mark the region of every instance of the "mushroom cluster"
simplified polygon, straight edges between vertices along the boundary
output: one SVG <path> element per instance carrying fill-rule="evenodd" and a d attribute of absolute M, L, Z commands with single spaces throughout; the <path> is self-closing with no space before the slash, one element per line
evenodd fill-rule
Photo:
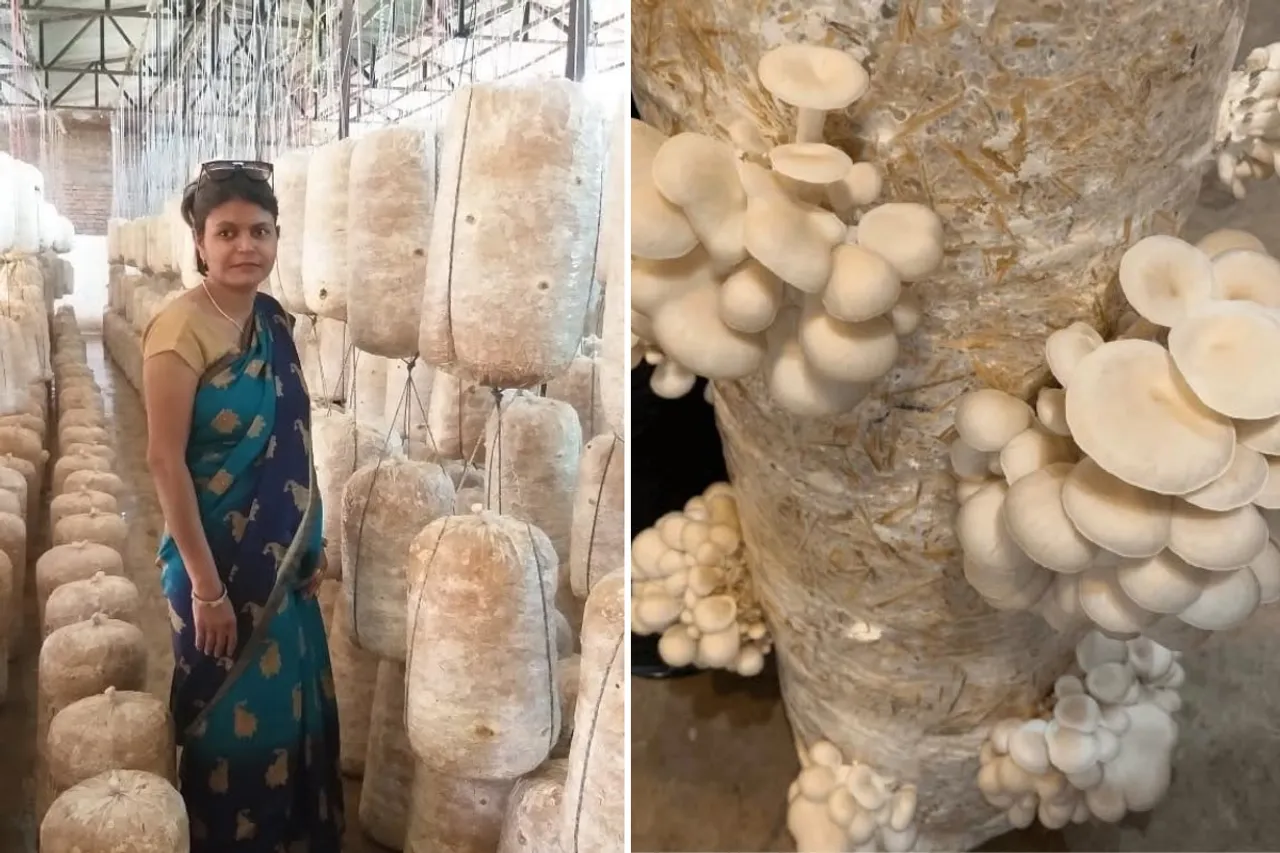
<path fill-rule="evenodd" d="M 840 749 L 828 741 L 819 740 L 807 749 L 800 748 L 801 771 L 788 790 L 787 826 L 796 841 L 796 849 L 808 853 L 843 853 L 847 851 L 911 851 L 918 835 L 916 823 L 917 789 L 913 784 L 902 785 L 878 774 L 869 766 L 856 762 L 846 763 Z"/>
<path fill-rule="evenodd" d="M 1277 152 L 1280 147 L 1280 42 L 1255 49 L 1248 54 L 1242 67 L 1229 75 L 1227 87 L 1219 108 L 1214 137 L 1219 180 L 1230 189 L 1237 200 L 1246 196 L 1245 180 L 1265 180 L 1275 174 Z"/>
<path fill-rule="evenodd" d="M 1182 705 L 1177 689 L 1186 678 L 1176 653 L 1144 637 L 1122 642 L 1092 631 L 1082 640 L 1075 651 L 1080 675 L 1066 674 L 1055 683 L 1053 711 L 1045 719 L 1005 720 L 995 725 L 982 748 L 977 783 L 988 803 L 1005 811 L 1012 825 L 1024 829 L 1037 819 L 1048 829 L 1059 829 L 1071 822 L 1082 823 L 1092 818 L 1115 823 L 1131 812 L 1151 811 L 1166 794 L 1171 781 L 1172 757 L 1179 730 L 1173 716 Z"/>
<path fill-rule="evenodd" d="M 1067 631 L 1089 620 L 1108 634 L 1127 636 L 1153 632 L 1159 620 L 1174 620 L 1205 632 L 1239 626 L 1257 607 L 1280 599 L 1280 490 L 1280 328 L 1280 263 L 1254 246 L 1243 232 L 1218 232 L 1195 246 L 1170 236 L 1149 237 L 1132 246 L 1121 259 L 1120 286 L 1133 309 L 1115 340 L 1105 341 L 1092 327 L 1079 322 L 1050 334 L 1045 349 L 1048 367 L 1059 386 L 1041 389 L 1034 405 L 992 388 L 962 396 L 955 410 L 956 437 L 950 456 L 962 504 L 955 523 L 967 580 L 993 607 L 1036 611 L 1057 629 Z"/>
<path fill-rule="evenodd" d="M 921 318 L 908 286 L 936 270 L 944 257 L 942 220 L 929 208 L 915 203 L 888 203 L 868 208 L 880 195 L 881 177 L 870 163 L 854 163 L 846 153 L 821 141 L 826 112 L 846 109 L 868 91 L 869 75 L 853 57 L 828 47 L 792 44 L 775 48 L 760 58 L 759 83 L 779 100 L 798 109 L 796 141 L 770 147 L 752 123 L 740 122 L 729 129 L 730 142 L 687 131 L 670 137 L 636 119 L 631 124 L 632 360 L 656 364 L 650 384 L 657 395 L 676 398 L 690 392 L 698 376 L 730 382 L 763 371 L 773 401 L 794 415 L 818 417 L 849 411 L 866 395 L 869 386 L 890 372 L 898 357 L 900 337 L 913 333 Z M 845 224 L 860 211 L 855 227 Z"/>
<path fill-rule="evenodd" d="M 731 485 L 719 482 L 691 500 L 678 512 L 668 513 L 633 539 L 631 549 L 632 632 L 641 635 L 660 634 L 658 653 L 668 665 L 726 669 L 747 677 L 760 674 L 773 644 L 746 565 L 736 500 Z"/>

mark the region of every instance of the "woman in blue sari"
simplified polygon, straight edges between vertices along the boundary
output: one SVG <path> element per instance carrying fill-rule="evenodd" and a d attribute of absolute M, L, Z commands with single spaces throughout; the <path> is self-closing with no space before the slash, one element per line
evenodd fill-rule
<path fill-rule="evenodd" d="M 183 214 L 194 235 L 203 285 L 184 292 L 155 316 L 144 337 L 144 390 L 148 429 L 148 463 L 167 525 L 157 554 L 171 622 L 175 660 L 171 705 L 181 751 L 180 784 L 190 819 L 192 853 L 339 853 L 344 825 L 337 710 L 325 631 L 315 592 L 324 569 L 320 496 L 315 492 L 310 440 L 310 403 L 291 333 L 292 319 L 272 297 L 257 292 L 276 262 L 278 205 L 271 187 L 271 167 L 266 163 L 219 162 L 206 164 L 184 195 Z"/>

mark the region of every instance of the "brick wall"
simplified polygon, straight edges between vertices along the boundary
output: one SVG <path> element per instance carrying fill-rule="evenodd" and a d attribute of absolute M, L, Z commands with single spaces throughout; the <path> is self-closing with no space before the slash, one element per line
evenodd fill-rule
<path fill-rule="evenodd" d="M 77 233 L 89 235 L 104 235 L 111 208 L 113 187 L 110 123 L 107 113 L 79 113 L 63 112 L 59 116 L 66 133 L 57 133 L 47 119 L 42 134 L 40 121 L 32 115 L 24 119 L 11 115 L 0 117 L 0 149 L 39 167 L 46 178 L 46 196 L 75 226 Z"/>

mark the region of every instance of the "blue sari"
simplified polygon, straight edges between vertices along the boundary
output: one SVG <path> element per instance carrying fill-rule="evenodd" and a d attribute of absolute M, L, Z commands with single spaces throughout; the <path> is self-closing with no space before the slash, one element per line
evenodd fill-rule
<path fill-rule="evenodd" d="M 320 497 L 315 492 L 310 440 L 310 403 L 291 333 L 291 319 L 272 297 L 257 295 L 253 327 L 245 351 L 223 359 L 203 375 L 195 397 L 186 459 L 195 482 L 200 516 L 216 565 L 238 617 L 238 639 L 234 657 L 214 659 L 195 648 L 190 581 L 175 543 L 166 530 L 157 554 L 172 627 L 176 663 L 170 704 L 183 753 L 178 773 L 191 823 L 191 853 L 339 853 L 345 821 L 339 757 L 338 715 L 327 641 L 318 602 L 302 595 L 322 554 Z"/>

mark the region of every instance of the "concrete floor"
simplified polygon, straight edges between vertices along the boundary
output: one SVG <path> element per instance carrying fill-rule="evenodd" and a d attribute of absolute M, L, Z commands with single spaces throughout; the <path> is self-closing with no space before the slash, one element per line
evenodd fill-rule
<path fill-rule="evenodd" d="M 670 682 L 632 678 L 632 846 L 635 851 L 785 851 L 795 849 L 785 825 L 785 794 L 798 766 L 775 675 L 769 672 L 751 680 L 709 674 Z M 1280 606 L 1272 606 L 1240 629 L 1213 639 L 1184 659 L 1188 674 L 1174 784 L 1166 801 L 1154 813 L 1118 826 L 1074 826 L 1063 832 L 1027 830 L 994 840 L 983 849 L 1010 851 L 1235 851 L 1280 849 L 1280 692 L 1280 614 Z M 1280 180 L 1256 187 L 1244 202 L 1237 203 L 1214 182 L 1207 180 L 1199 207 L 1185 234 L 1194 239 L 1218 227 L 1240 227 L 1254 232 L 1280 254 Z M 1280 39 L 1280 4 L 1254 0 L 1242 52 Z"/>
<path fill-rule="evenodd" d="M 173 666 L 167 612 L 155 563 L 155 552 L 163 521 L 145 461 L 146 427 L 141 399 L 118 368 L 105 358 L 100 338 L 88 340 L 88 359 L 103 390 L 118 459 L 117 472 L 129 490 L 120 507 L 131 527 L 125 558 L 126 575 L 137 585 L 143 602 L 140 625 L 146 637 L 149 656 L 147 690 L 167 700 Z M 38 642 L 33 582 L 27 584 L 26 634 L 20 656 L 12 661 L 9 699 L 0 708 L 0 780 L 0 853 L 35 853 L 37 832 L 34 816 L 35 707 Z M 349 835 L 345 845 L 346 853 L 378 853 L 385 849 L 363 837 L 355 824 L 360 784 L 349 779 L 346 793 Z M 30 570 L 47 545 L 48 533 L 41 518 L 28 547 Z"/>

